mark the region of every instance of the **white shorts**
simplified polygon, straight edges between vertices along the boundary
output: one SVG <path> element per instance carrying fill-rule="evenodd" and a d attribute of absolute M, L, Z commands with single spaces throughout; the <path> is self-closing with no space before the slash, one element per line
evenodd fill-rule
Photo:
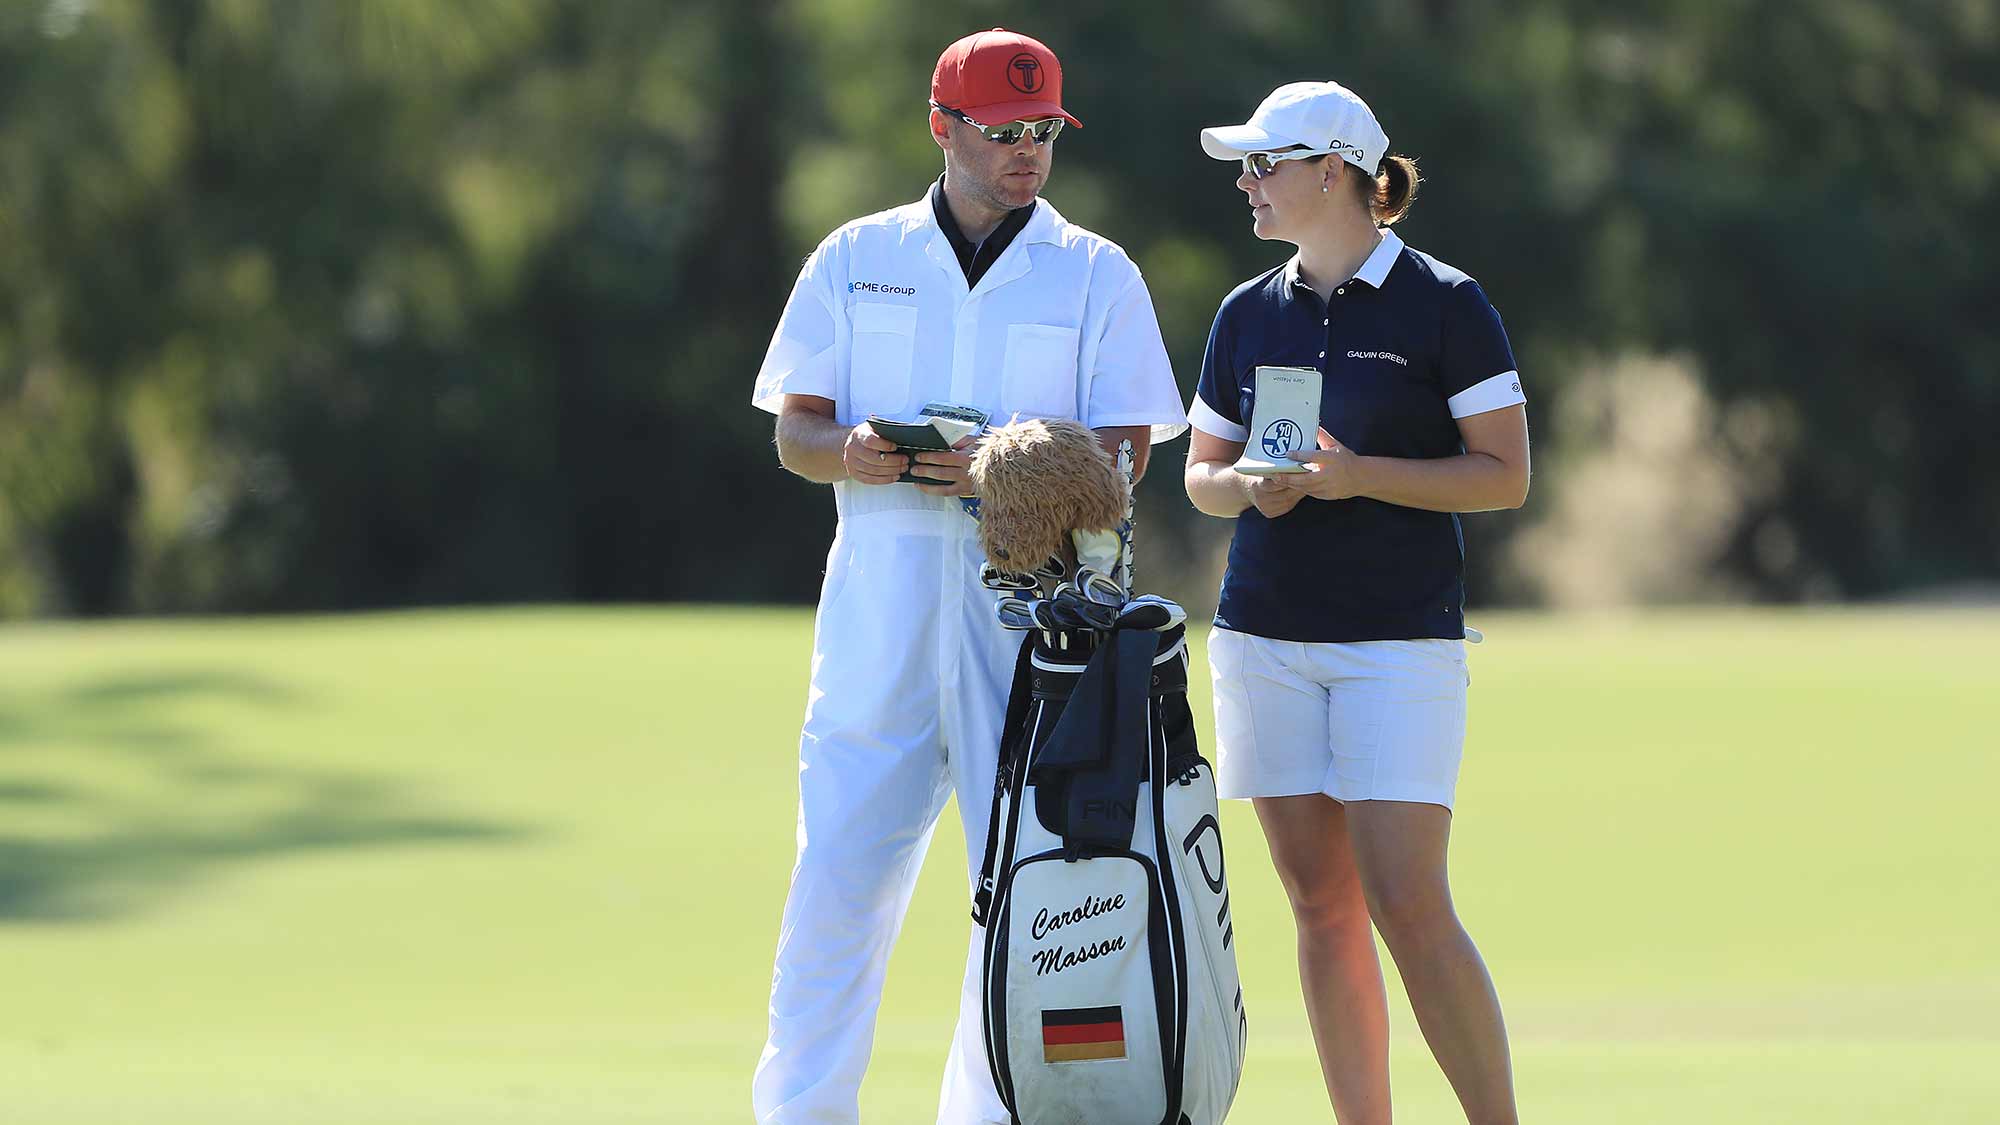
<path fill-rule="evenodd" d="M 1463 641 L 1436 639 L 1325 643 L 1283 641 L 1215 628 L 1207 641 L 1215 701 L 1219 796 L 1237 799 L 1323 793 L 1339 801 L 1382 800 L 1425 802 L 1452 808 L 1465 737 L 1468 676 Z"/>

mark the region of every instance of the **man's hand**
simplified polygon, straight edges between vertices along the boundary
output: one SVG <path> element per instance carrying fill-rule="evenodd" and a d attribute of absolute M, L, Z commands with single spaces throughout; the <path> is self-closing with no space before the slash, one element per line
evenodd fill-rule
<path fill-rule="evenodd" d="M 918 483 L 919 490 L 929 494 L 954 497 L 971 495 L 974 490 L 969 477 L 971 446 L 976 442 L 976 436 L 968 435 L 952 451 L 915 451 L 914 475 L 944 482 L 936 485 Z"/>
<path fill-rule="evenodd" d="M 877 434 L 865 422 L 850 430 L 843 449 L 843 464 L 848 476 L 861 484 L 880 485 L 894 483 L 909 465 L 909 459 L 896 444 Z"/>
<path fill-rule="evenodd" d="M 1249 497 L 1253 506 L 1267 519 L 1275 519 L 1291 511 L 1306 494 L 1300 484 L 1294 482 L 1307 474 L 1288 474 L 1288 475 L 1250 478 Z"/>
<path fill-rule="evenodd" d="M 1342 500 L 1361 495 L 1364 490 L 1359 478 L 1360 457 L 1331 435 L 1322 427 L 1317 430 L 1318 450 L 1311 452 L 1295 451 L 1290 454 L 1291 459 L 1308 465 L 1309 472 L 1295 476 L 1293 487 L 1304 494 L 1323 500 Z"/>

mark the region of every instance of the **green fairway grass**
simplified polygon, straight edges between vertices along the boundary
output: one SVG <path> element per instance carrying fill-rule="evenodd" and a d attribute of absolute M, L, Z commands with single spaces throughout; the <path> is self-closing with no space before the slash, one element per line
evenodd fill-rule
<path fill-rule="evenodd" d="M 613 609 L 414 613 L 329 618 L 0 626 L 0 1122 L 5 1125 L 746 1122 L 780 908 L 793 853 L 797 725 L 804 709 L 811 617 L 800 610 Z M 1452 849 L 1458 907 L 1492 968 L 1509 1020 L 1524 1120 L 1540 1125 L 1990 1123 L 2000 1120 L 2000 854 L 1988 805 L 2000 781 L 2000 709 L 1993 684 L 2000 611 L 1685 612 L 1594 618 L 1491 615 L 1472 658 L 1472 723 Z M 947 810 L 895 957 L 862 1108 L 869 1122 L 932 1121 L 969 923 L 957 811 Z M 1224 818 L 1252 1046 L 1233 1123 L 1330 1121 L 1298 995 L 1289 916 L 1248 806 L 1230 804 Z M 1398 1120 L 1448 1123 L 1457 1112 L 1392 982 Z M 1195 708 L 1208 746 L 1207 663 L 1197 647 Z"/>

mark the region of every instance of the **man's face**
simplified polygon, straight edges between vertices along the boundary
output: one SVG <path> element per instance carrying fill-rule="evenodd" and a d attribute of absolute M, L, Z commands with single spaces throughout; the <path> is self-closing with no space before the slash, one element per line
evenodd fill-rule
<path fill-rule="evenodd" d="M 931 120 L 933 135 L 946 153 L 951 183 L 959 191 L 996 210 L 1013 210 L 1030 205 L 1042 190 L 1052 167 L 1054 143 L 1036 144 L 1031 132 L 1024 131 L 1018 142 L 1010 145 L 993 142 L 966 122 L 933 109 Z"/>

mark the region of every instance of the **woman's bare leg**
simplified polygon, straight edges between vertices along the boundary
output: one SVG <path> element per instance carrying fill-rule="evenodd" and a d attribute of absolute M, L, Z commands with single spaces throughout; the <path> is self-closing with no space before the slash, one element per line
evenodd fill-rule
<path fill-rule="evenodd" d="M 1412 802 L 1358 801 L 1344 806 L 1353 857 L 1371 915 L 1397 965 L 1419 1025 L 1439 1065 L 1455 1091 L 1471 1125 L 1516 1125 L 1518 1118 L 1513 1091 L 1510 1054 L 1501 1009 L 1492 981 L 1476 948 L 1456 916 L 1449 891 L 1446 860 L 1451 822 L 1451 810 L 1439 805 Z"/>
<path fill-rule="evenodd" d="M 1387 1125 L 1391 1121 L 1386 995 L 1368 909 L 1354 859 L 1343 805 L 1324 795 L 1310 795 L 1255 799 L 1254 805 L 1294 915 L 1300 977 L 1323 1076 L 1339 1125 Z"/>

